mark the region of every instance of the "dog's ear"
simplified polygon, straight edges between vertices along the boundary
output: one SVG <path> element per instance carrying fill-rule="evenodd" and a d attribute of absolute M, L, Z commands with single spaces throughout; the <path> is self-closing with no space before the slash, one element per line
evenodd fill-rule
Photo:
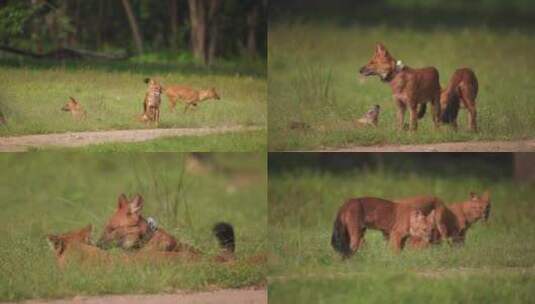
<path fill-rule="evenodd" d="M 142 209 L 143 205 L 143 198 L 140 194 L 136 194 L 132 200 L 130 202 L 129 207 L 129 211 L 134 214 L 139 214 Z"/>
<path fill-rule="evenodd" d="M 378 42 L 377 44 L 376 42 L 376 54 L 383 56 L 386 55 L 387 51 L 385 47 L 382 43 Z"/>
<path fill-rule="evenodd" d="M 47 239 L 48 243 L 52 250 L 60 254 L 63 252 L 64 247 L 64 243 L 63 239 L 56 235 L 47 235 Z"/>
<path fill-rule="evenodd" d="M 471 200 L 478 200 L 478 195 L 474 192 L 470 192 L 470 196 Z"/>
<path fill-rule="evenodd" d="M 144 81 L 144 83 L 148 84 L 149 83 L 151 79 L 150 78 L 146 78 L 142 81 Z"/>
<path fill-rule="evenodd" d="M 124 208 L 128 206 L 128 200 L 125 194 L 123 192 L 118 198 L 118 202 L 117 209 L 119 210 Z"/>
<path fill-rule="evenodd" d="M 490 191 L 488 190 L 486 190 L 483 194 L 481 198 L 483 201 L 488 202 L 490 199 Z"/>
<path fill-rule="evenodd" d="M 76 104 L 79 102 L 75 101 L 77 100 L 72 97 L 69 97 L 70 101 L 71 101 Z"/>

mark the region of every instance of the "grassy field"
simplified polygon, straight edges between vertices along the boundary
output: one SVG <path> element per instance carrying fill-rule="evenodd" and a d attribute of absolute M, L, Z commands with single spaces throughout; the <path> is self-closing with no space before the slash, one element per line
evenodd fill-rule
<path fill-rule="evenodd" d="M 514 29 L 494 29 L 481 26 L 386 26 L 376 25 L 362 26 L 349 22 L 317 20 L 299 22 L 300 18 L 294 18 L 292 23 L 283 20 L 270 24 L 269 33 L 268 93 L 269 121 L 269 150 L 320 149 L 330 147 L 344 147 L 355 145 L 431 143 L 438 142 L 492 140 L 515 140 L 535 137 L 535 108 L 532 103 L 535 98 L 535 93 L 529 86 L 535 79 L 535 61 L 530 59 L 535 48 L 535 40 L 529 31 Z M 441 86 L 445 86 L 454 70 L 460 67 L 472 67 L 479 80 L 479 93 L 477 101 L 479 133 L 475 134 L 468 131 L 468 118 L 466 109 L 460 109 L 459 131 L 455 132 L 448 126 L 443 126 L 438 130 L 434 129 L 429 113 L 419 121 L 419 131 L 414 133 L 396 130 L 396 107 L 392 99 L 390 87 L 375 77 L 358 77 L 358 70 L 369 61 L 373 54 L 376 42 L 383 42 L 394 57 L 413 67 L 435 66 L 439 70 Z M 378 128 L 355 127 L 353 121 L 361 117 L 374 104 L 380 105 L 382 110 Z M 309 125 L 308 129 L 290 129 L 292 122 L 301 122 Z"/>
<path fill-rule="evenodd" d="M 0 216 L 0 301 L 32 298 L 55 298 L 79 295 L 170 292 L 176 289 L 200 290 L 218 287 L 237 287 L 266 284 L 267 265 L 243 262 L 250 256 L 267 252 L 266 229 L 267 215 L 266 192 L 266 160 L 264 155 L 243 153 L 235 154 L 230 153 L 214 154 L 208 161 L 199 163 L 184 160 L 183 155 L 169 153 L 147 154 L 104 153 L 91 155 L 76 153 L 43 153 L 34 154 L 1 155 L 0 192 L 3 198 Z M 108 217 L 113 213 L 118 195 L 123 192 L 132 195 L 140 192 L 145 198 L 144 216 L 154 216 L 165 229 L 182 241 L 192 244 L 210 256 L 216 254 L 218 246 L 211 232 L 212 224 L 222 220 L 232 223 L 236 231 L 238 263 L 234 265 L 213 264 L 208 258 L 201 262 L 188 264 L 172 262 L 160 264 L 147 263 L 80 266 L 73 265 L 62 272 L 57 269 L 54 256 L 45 239 L 46 234 L 64 232 L 92 224 L 94 240 L 98 238 Z"/>
<path fill-rule="evenodd" d="M 77 148 L 66 148 L 60 150 L 71 151 L 102 152 L 134 152 L 138 151 L 149 152 L 172 152 L 219 151 L 238 151 L 242 152 L 263 151 L 267 151 L 267 146 L 266 139 L 267 135 L 265 130 L 260 131 L 238 132 L 214 135 L 194 136 L 187 136 L 157 139 L 139 143 L 117 143 L 93 145 Z"/>
<path fill-rule="evenodd" d="M 53 64 L 49 62 L 19 61 L 12 59 L 0 59 L 0 80 L 1 84 L 0 109 L 7 121 L 7 125 L 0 127 L 0 136 L 75 131 L 122 129 L 136 129 L 146 127 L 135 119 L 142 113 L 142 105 L 146 89 L 143 79 L 147 77 L 157 77 L 164 85 L 177 84 L 185 84 L 197 88 L 206 88 L 215 87 L 222 100 L 203 102 L 196 110 L 183 114 L 183 106 L 177 105 L 177 112 L 171 113 L 168 109 L 167 97 L 163 97 L 160 128 L 183 127 L 213 127 L 233 125 L 248 125 L 265 126 L 267 117 L 266 94 L 267 89 L 265 67 L 261 62 L 241 67 L 216 66 L 212 68 L 203 68 L 189 65 L 121 62 L 112 63 L 84 62 L 69 62 L 62 64 Z M 67 102 L 70 95 L 81 101 L 88 114 L 87 119 L 82 121 L 73 120 L 70 114 L 59 109 Z"/>
<path fill-rule="evenodd" d="M 338 171 L 322 171 L 310 169 L 285 169 L 272 172 L 270 160 L 269 187 L 269 208 L 270 246 L 273 256 L 270 262 L 269 293 L 270 303 L 350 303 L 356 301 L 368 303 L 528 303 L 535 295 L 532 287 L 535 281 L 535 231 L 533 201 L 535 191 L 532 185 L 519 183 L 489 172 L 496 170 L 494 164 L 478 169 L 479 163 L 456 161 L 456 174 L 452 169 L 434 172 L 423 166 L 417 170 L 409 171 L 388 165 L 373 168 Z M 364 247 L 351 259 L 343 262 L 330 246 L 330 240 L 334 218 L 339 207 L 346 198 L 370 195 L 393 199 L 421 194 L 435 194 L 449 203 L 466 200 L 470 191 L 481 192 L 486 189 L 492 190 L 492 211 L 488 222 L 475 224 L 468 232 L 465 247 L 453 248 L 445 244 L 421 251 L 405 250 L 399 255 L 392 254 L 380 232 L 368 230 Z M 468 166 L 473 166 L 474 170 L 461 172 Z"/>

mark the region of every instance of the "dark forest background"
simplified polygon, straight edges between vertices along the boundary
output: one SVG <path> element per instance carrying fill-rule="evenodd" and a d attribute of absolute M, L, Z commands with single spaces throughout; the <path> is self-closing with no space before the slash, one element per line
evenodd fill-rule
<path fill-rule="evenodd" d="M 316 20 L 325 20 L 329 22 L 337 22 L 341 25 L 358 24 L 362 25 L 415 26 L 424 29 L 430 26 L 445 26 L 449 27 L 464 26 L 483 26 L 497 28 L 533 28 L 535 24 L 534 20 L 535 14 L 535 1 L 527 0 L 395 0 L 332 0 L 328 1 L 318 0 L 270 0 L 270 9 L 269 16 L 271 21 L 300 22 L 311 19 Z"/>
<path fill-rule="evenodd" d="M 110 54 L 118 54 L 125 57 L 137 56 L 148 61 L 157 57 L 181 61 L 194 61 L 209 65 L 219 59 L 233 60 L 265 58 L 267 39 L 267 0 L 96 0 L 92 1 L 72 0 L 0 0 L 0 46 L 5 51 L 22 51 L 19 53 L 35 57 L 65 48 L 79 50 L 104 52 Z"/>

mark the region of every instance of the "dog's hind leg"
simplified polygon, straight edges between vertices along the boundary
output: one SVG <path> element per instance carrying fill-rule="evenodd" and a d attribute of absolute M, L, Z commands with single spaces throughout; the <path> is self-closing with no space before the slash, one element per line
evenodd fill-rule
<path fill-rule="evenodd" d="M 417 117 L 417 104 L 411 104 L 410 107 L 409 111 L 410 117 L 410 130 L 412 131 L 416 131 L 417 129 L 418 120 Z"/>
<path fill-rule="evenodd" d="M 460 98 L 465 106 L 469 112 L 469 125 L 471 130 L 475 132 L 477 132 L 477 120 L 476 122 L 477 117 L 477 113 L 474 100 L 468 99 L 463 93 Z"/>

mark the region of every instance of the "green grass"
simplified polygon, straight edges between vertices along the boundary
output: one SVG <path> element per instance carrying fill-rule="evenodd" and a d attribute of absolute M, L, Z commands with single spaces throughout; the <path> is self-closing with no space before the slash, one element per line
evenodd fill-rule
<path fill-rule="evenodd" d="M 530 60 L 535 44 L 535 39 L 528 32 L 514 29 L 504 30 L 495 30 L 479 26 L 446 28 L 442 26 L 406 27 L 338 25 L 334 22 L 321 22 L 287 23 L 283 21 L 270 25 L 268 57 L 269 135 L 269 150 L 321 149 L 327 147 L 341 147 L 355 145 L 432 143 L 439 142 L 493 140 L 516 140 L 535 137 L 535 109 L 532 105 L 535 95 L 529 84 L 535 80 L 535 61 Z M 468 131 L 467 111 L 461 108 L 459 120 L 460 131 L 454 132 L 449 126 L 442 126 L 440 130 L 434 129 L 429 113 L 419 121 L 419 131 L 415 133 L 397 130 L 396 107 L 392 99 L 390 87 L 375 77 L 359 78 L 358 70 L 369 61 L 373 54 L 375 45 L 378 41 L 383 42 L 395 58 L 412 67 L 434 66 L 439 70 L 441 86 L 445 86 L 455 69 L 466 66 L 474 70 L 479 80 L 479 93 L 477 101 L 479 133 L 475 134 Z M 379 104 L 382 109 L 378 128 L 356 128 L 351 121 L 360 117 L 374 104 Z M 288 126 L 295 121 L 304 122 L 312 127 L 304 130 L 293 130 Z"/>
<path fill-rule="evenodd" d="M 283 170 L 269 173 L 269 209 L 270 245 L 273 257 L 270 261 L 269 297 L 271 303 L 350 303 L 356 301 L 367 303 L 484 303 L 492 302 L 509 303 L 528 303 L 535 295 L 535 291 L 531 288 L 535 280 L 535 231 L 533 201 L 535 193 L 533 185 L 514 182 L 506 178 L 488 174 L 477 176 L 472 172 L 485 172 L 492 169 L 487 166 L 480 171 L 475 168 L 464 174 L 453 174 L 441 171 L 434 173 L 431 169 L 407 171 L 387 166 L 376 169 L 348 170 L 343 172 L 319 171 L 308 169 Z M 458 248 L 453 248 L 445 244 L 421 251 L 405 250 L 399 255 L 393 254 L 379 231 L 367 230 L 365 246 L 351 259 L 343 262 L 330 246 L 331 231 L 336 212 L 345 199 L 350 197 L 375 196 L 393 199 L 422 194 L 435 194 L 449 203 L 466 200 L 470 191 L 480 192 L 489 188 L 492 193 L 492 211 L 488 223 L 476 223 L 468 232 L 465 246 Z M 458 162 L 456 167 L 460 173 L 467 163 Z"/>
<path fill-rule="evenodd" d="M 265 129 L 260 131 L 235 132 L 231 133 L 199 136 L 186 136 L 157 139 L 139 143 L 110 143 L 93 145 L 77 148 L 64 148 L 60 150 L 71 151 L 102 152 L 133 152 L 137 151 L 152 152 L 182 152 L 211 151 L 215 152 L 222 151 L 238 151 L 242 152 L 267 151 L 266 135 L 267 136 Z"/>
<path fill-rule="evenodd" d="M 55 298 L 79 295 L 170 292 L 177 289 L 197 290 L 265 284 L 267 265 L 254 265 L 243 262 L 248 256 L 267 252 L 266 227 L 267 215 L 266 192 L 266 161 L 264 155 L 245 153 L 212 154 L 204 166 L 184 165 L 183 154 L 167 153 L 134 154 L 126 153 L 43 153 L 4 155 L 0 157 L 0 192 L 3 199 L 0 215 L 0 300 L 5 301 L 33 298 Z M 73 265 L 62 272 L 57 269 L 54 257 L 45 240 L 46 234 L 66 232 L 93 223 L 93 239 L 98 238 L 108 217 L 113 213 L 118 195 L 123 192 L 130 194 L 140 193 L 145 197 L 144 216 L 154 216 L 163 227 L 180 240 L 194 245 L 209 256 L 216 254 L 218 245 L 211 233 L 211 226 L 217 221 L 225 220 L 233 224 L 236 232 L 238 263 L 231 266 L 214 264 L 208 258 L 200 263 L 133 264 L 93 265 L 88 266 Z"/>
<path fill-rule="evenodd" d="M 0 109 L 7 120 L 7 126 L 0 127 L 0 136 L 75 131 L 123 129 L 137 129 L 146 127 L 135 119 L 142 113 L 142 105 L 146 89 L 143 79 L 147 77 L 157 77 L 164 85 L 179 84 L 189 85 L 195 88 L 206 88 L 215 87 L 222 100 L 202 102 L 196 110 L 184 114 L 182 105 L 177 105 L 177 111 L 173 113 L 169 112 L 167 98 L 163 96 L 160 128 L 183 127 L 212 127 L 234 125 L 248 125 L 265 126 L 267 118 L 265 68 L 261 65 L 252 65 L 256 69 L 223 67 L 203 68 L 188 65 L 164 64 L 109 63 L 87 62 L 69 62 L 62 64 L 53 64 L 49 62 L 19 61 L 4 58 L 0 60 L 0 80 L 3 89 L 0 95 Z M 73 120 L 70 114 L 59 109 L 67 102 L 70 95 L 81 101 L 88 114 L 87 120 L 82 121 Z"/>

